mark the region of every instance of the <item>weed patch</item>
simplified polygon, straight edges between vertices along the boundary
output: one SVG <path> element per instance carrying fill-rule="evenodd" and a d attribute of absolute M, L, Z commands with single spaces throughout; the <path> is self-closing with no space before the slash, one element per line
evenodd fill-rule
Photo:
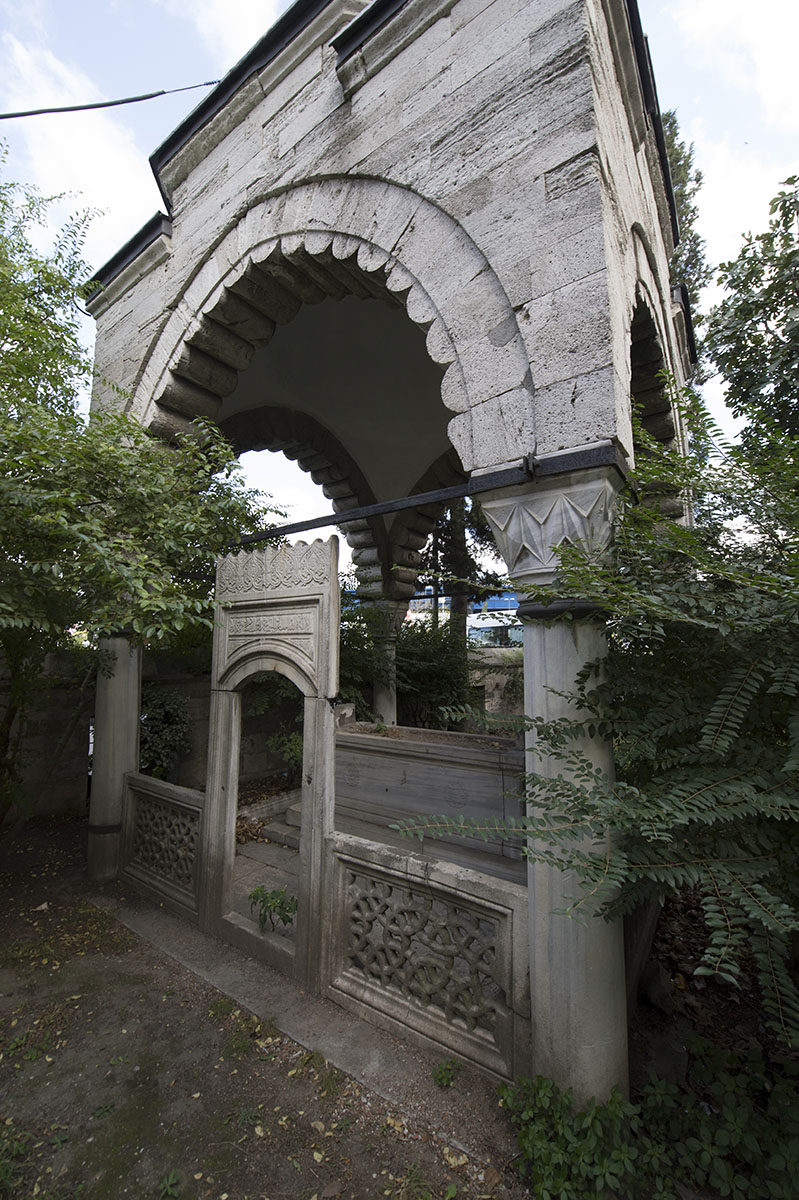
<path fill-rule="evenodd" d="M 446 1089 L 453 1087 L 460 1067 L 459 1063 L 451 1058 L 436 1065 L 433 1069 L 432 1073 L 434 1081 L 439 1088 Z"/>
<path fill-rule="evenodd" d="M 261 1035 L 261 1024 L 257 1017 L 251 1014 L 244 1015 L 238 1010 L 234 1010 L 233 1015 L 234 1021 L 232 1030 L 222 1051 L 223 1059 L 244 1059 L 256 1048 L 257 1041 Z"/>
<path fill-rule="evenodd" d="M 551 1080 L 540 1077 L 500 1086 L 501 1101 L 517 1131 L 520 1173 L 537 1195 L 565 1200 L 678 1200 L 683 1185 L 735 1200 L 793 1200 L 799 1193 L 799 1063 L 784 1061 L 769 1065 L 758 1050 L 739 1054 L 714 1050 L 705 1043 L 695 1043 L 689 1090 L 656 1079 L 643 1089 L 638 1103 L 627 1102 L 616 1089 L 605 1104 L 590 1103 L 585 1109 L 577 1110 L 570 1092 L 562 1092 Z"/>
<path fill-rule="evenodd" d="M 0 1200 L 14 1200 L 19 1197 L 34 1136 L 22 1130 L 17 1129 L 10 1118 L 0 1119 Z"/>

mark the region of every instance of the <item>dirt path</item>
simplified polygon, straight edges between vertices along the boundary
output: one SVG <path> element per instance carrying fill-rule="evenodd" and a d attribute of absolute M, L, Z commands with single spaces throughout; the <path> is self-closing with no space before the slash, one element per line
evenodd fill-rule
<path fill-rule="evenodd" d="M 432 1079 L 411 1115 L 396 1110 L 381 1098 L 235 1004 L 229 998 L 122 927 L 107 913 L 90 903 L 84 865 L 85 824 L 51 820 L 31 824 L 0 872 L 0 1197 L 51 1200 L 108 1200 L 119 1197 L 196 1200 L 469 1200 L 519 1200 L 527 1194 L 508 1169 L 508 1141 L 497 1147 L 497 1160 L 471 1157 L 434 1133 L 436 1107 L 443 1098 Z"/>

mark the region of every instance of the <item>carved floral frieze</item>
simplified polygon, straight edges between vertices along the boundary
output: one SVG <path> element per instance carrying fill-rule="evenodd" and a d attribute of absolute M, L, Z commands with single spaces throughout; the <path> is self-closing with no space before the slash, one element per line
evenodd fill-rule
<path fill-rule="evenodd" d="M 293 545 L 270 545 L 251 551 L 243 550 L 223 557 L 218 561 L 216 593 L 217 599 L 223 603 L 231 603 L 238 599 L 247 599 L 255 595 L 324 585 L 328 578 L 330 567 L 330 553 L 329 544 L 317 540 L 309 544 L 302 542 Z"/>

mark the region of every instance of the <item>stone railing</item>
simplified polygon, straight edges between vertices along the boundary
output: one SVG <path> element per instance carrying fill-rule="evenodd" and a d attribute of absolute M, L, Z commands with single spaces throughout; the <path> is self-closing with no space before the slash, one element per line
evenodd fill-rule
<path fill-rule="evenodd" d="M 491 878 L 455 864 L 431 861 L 359 838 L 335 832 L 331 840 L 329 960 L 327 966 L 329 998 L 400 1035 L 413 1034 L 428 1045 L 451 1050 L 501 1078 L 510 1078 L 529 1062 L 530 1025 L 526 888 L 516 883 Z"/>
<path fill-rule="evenodd" d="M 201 845 L 201 826 L 205 801 L 204 793 L 170 784 L 139 773 L 125 775 L 125 793 L 123 813 L 122 856 L 121 877 L 134 882 L 139 889 L 176 910 L 196 918 L 198 911 Z"/>

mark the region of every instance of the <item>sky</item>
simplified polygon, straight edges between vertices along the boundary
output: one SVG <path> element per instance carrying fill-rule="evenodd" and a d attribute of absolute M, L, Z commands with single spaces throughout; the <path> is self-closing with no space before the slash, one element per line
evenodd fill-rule
<path fill-rule="evenodd" d="M 799 43 L 799 2 L 790 0 L 639 0 L 642 24 L 649 39 L 661 108 L 676 108 L 684 140 L 691 142 L 705 183 L 699 197 L 699 228 L 713 264 L 736 257 L 744 231 L 759 232 L 767 227 L 769 201 L 787 175 L 799 173 L 799 104 L 796 99 L 796 48 Z M 112 99 L 220 79 L 264 32 L 286 6 L 284 0 L 25 0 L 0 0 L 0 111 Z M 200 89 L 111 110 L 0 121 L 0 136 L 9 146 L 3 177 L 38 186 L 45 194 L 70 193 L 61 214 L 83 207 L 98 210 L 86 243 L 86 258 L 98 268 L 163 205 L 147 158 L 209 89 Z M 329 511 L 329 502 L 296 465 L 275 454 L 266 472 L 250 470 L 252 479 L 280 499 L 295 521 Z M 719 385 L 710 383 L 707 396 L 717 416 L 724 417 Z"/>

